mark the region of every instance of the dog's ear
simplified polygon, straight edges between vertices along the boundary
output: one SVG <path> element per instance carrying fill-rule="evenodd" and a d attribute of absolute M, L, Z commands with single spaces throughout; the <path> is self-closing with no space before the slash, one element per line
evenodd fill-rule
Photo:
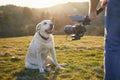
<path fill-rule="evenodd" d="M 41 27 L 41 23 L 38 23 L 36 27 L 36 31 L 39 31 Z"/>

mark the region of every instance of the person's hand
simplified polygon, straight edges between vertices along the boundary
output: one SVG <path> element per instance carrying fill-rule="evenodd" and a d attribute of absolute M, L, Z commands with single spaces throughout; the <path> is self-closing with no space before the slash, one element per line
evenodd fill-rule
<path fill-rule="evenodd" d="M 107 4 L 108 0 L 102 0 L 101 8 L 102 7 L 104 9 L 105 9 Z"/>
<path fill-rule="evenodd" d="M 95 20 L 97 18 L 97 14 L 96 11 L 92 11 L 94 12 L 90 12 L 89 15 L 89 19 L 91 20 Z"/>
<path fill-rule="evenodd" d="M 97 14 L 96 11 L 93 11 L 89 13 L 89 19 L 91 20 L 95 20 L 97 18 Z M 106 8 L 107 2 L 110 0 L 102 0 L 101 8 L 102 7 L 104 10 Z"/>

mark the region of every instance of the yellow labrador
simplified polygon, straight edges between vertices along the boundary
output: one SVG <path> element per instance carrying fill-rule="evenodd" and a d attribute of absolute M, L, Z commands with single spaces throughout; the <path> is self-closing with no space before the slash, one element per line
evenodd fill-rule
<path fill-rule="evenodd" d="M 36 32 L 33 38 L 33 39 L 30 44 L 28 51 L 26 55 L 25 63 L 25 67 L 31 69 L 39 69 L 39 70 L 40 73 L 44 73 L 46 69 L 46 65 L 49 64 L 53 64 L 58 68 L 60 68 L 60 66 L 57 61 L 56 56 L 56 54 L 54 46 L 54 39 L 52 35 L 52 34 L 54 27 L 54 26 L 51 20 L 43 20 L 43 21 L 37 24 L 36 28 Z M 51 53 L 51 57 L 53 58 L 48 57 L 48 54 Z"/>

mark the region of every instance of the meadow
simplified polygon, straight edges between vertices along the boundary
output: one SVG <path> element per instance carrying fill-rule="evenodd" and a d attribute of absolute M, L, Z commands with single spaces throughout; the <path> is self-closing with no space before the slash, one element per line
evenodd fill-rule
<path fill-rule="evenodd" d="M 103 63 L 104 55 L 104 38 L 100 36 L 85 36 L 83 37 L 79 40 L 74 41 L 68 40 L 65 39 L 65 35 L 54 35 L 55 41 L 55 45 L 56 53 L 58 61 L 60 64 L 64 63 L 68 64 L 62 70 L 58 70 L 55 68 L 53 68 L 51 72 L 44 74 L 40 74 L 38 70 L 33 70 L 25 69 L 24 63 L 25 59 L 25 56 L 30 42 L 33 37 L 33 36 L 16 37 L 8 38 L 0 38 L 0 80 L 101 80 L 103 79 L 104 71 L 104 61 Z"/>

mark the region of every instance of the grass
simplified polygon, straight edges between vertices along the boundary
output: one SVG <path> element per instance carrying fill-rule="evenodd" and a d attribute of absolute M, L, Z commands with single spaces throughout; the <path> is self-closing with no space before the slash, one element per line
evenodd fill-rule
<path fill-rule="evenodd" d="M 55 45 L 57 56 L 58 62 L 61 63 L 67 63 L 68 65 L 63 68 L 65 69 L 61 70 L 58 70 L 54 69 L 49 73 L 44 74 L 40 74 L 38 70 L 31 70 L 25 69 L 24 62 L 25 56 L 30 42 L 33 37 L 33 36 L 18 37 L 12 38 L 0 38 L 0 80 L 102 80 L 103 78 L 104 73 L 103 70 L 103 50 L 104 52 L 103 45 L 103 37 L 93 36 L 85 36 L 79 40 L 75 41 L 65 40 L 65 36 L 61 35 L 54 35 L 55 39 Z"/>

